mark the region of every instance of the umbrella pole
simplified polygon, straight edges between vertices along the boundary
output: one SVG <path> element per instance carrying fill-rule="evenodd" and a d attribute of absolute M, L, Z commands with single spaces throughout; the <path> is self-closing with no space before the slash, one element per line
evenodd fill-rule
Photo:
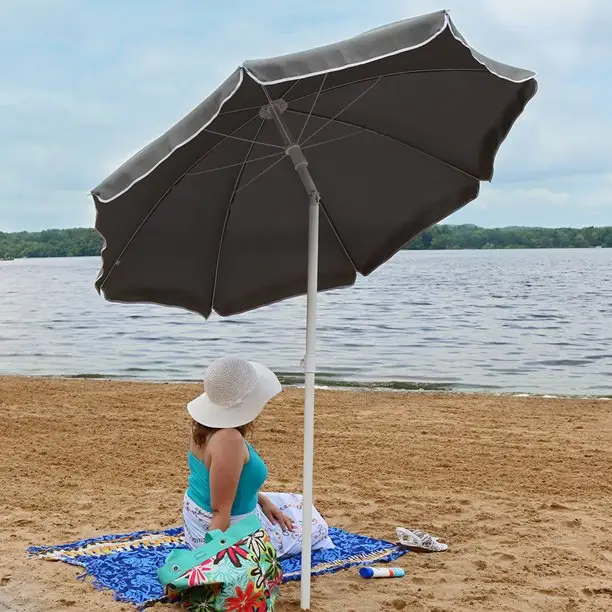
<path fill-rule="evenodd" d="M 302 554 L 301 559 L 301 595 L 300 606 L 302 610 L 310 610 L 312 533 L 313 495 L 314 443 L 314 421 L 315 399 L 317 293 L 318 289 L 319 207 L 320 196 L 308 168 L 307 161 L 299 145 L 293 144 L 286 148 L 286 153 L 291 159 L 309 197 L 307 293 L 307 310 L 306 343 L 304 366 L 305 375 L 304 406 L 304 445 L 303 468 Z"/>
<path fill-rule="evenodd" d="M 314 439 L 315 382 L 316 362 L 316 332 L 318 277 L 319 225 L 320 196 L 308 168 L 308 164 L 300 146 L 296 144 L 290 144 L 285 151 L 291 159 L 309 197 L 307 296 L 307 311 L 306 344 L 304 366 L 305 376 L 304 419 L 303 495 L 302 534 L 301 579 L 301 595 L 300 606 L 302 610 L 310 610 L 312 531 L 313 497 Z"/>
<path fill-rule="evenodd" d="M 307 299 L 307 322 L 305 364 L 304 431 L 303 488 L 303 514 L 302 518 L 303 528 L 301 586 L 301 609 L 310 610 L 311 555 L 312 539 L 314 445 L 315 376 L 315 356 L 316 334 L 318 262 L 319 214 L 319 196 L 316 192 L 309 197 L 308 268 Z"/>
<path fill-rule="evenodd" d="M 284 100 L 273 101 L 264 87 L 269 103 L 261 109 L 260 116 L 265 119 L 273 119 L 286 145 L 285 153 L 290 159 L 304 187 L 309 199 L 307 286 L 307 318 L 304 369 L 305 374 L 304 421 L 303 490 L 301 575 L 301 593 L 300 606 L 302 610 L 310 610 L 312 532 L 313 498 L 314 442 L 315 381 L 316 365 L 316 330 L 318 279 L 319 223 L 320 196 L 315 183 L 308 169 L 308 162 L 299 144 L 297 144 L 281 117 L 287 106 Z"/>

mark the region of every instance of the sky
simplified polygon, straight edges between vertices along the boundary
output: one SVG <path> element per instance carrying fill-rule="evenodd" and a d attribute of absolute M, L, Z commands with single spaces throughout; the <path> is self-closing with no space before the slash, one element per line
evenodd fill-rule
<path fill-rule="evenodd" d="M 302 3 L 277 0 L 164 0 L 0 0 L 0 232 L 94 225 L 94 208 L 89 192 L 128 157 L 169 128 L 210 93 L 244 60 L 278 55 L 340 40 L 385 23 L 445 8 L 449 9 L 456 26 L 475 49 L 499 61 L 538 72 L 539 90 L 499 151 L 493 183 L 483 185 L 480 198 L 446 220 L 451 223 L 472 223 L 488 227 L 515 225 L 543 227 L 612 225 L 612 25 L 611 0 L 376 0 L 311 0 Z"/>

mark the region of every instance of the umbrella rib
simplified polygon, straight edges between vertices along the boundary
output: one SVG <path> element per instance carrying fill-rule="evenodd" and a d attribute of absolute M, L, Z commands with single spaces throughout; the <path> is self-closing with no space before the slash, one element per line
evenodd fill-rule
<path fill-rule="evenodd" d="M 319 206 L 328 222 L 337 240 L 354 271 L 356 272 L 357 268 L 344 243 L 341 238 L 335 225 L 329 215 L 323 203 L 319 200 Z M 312 114 L 320 93 L 324 85 L 327 75 L 325 75 L 319 88 L 319 93 L 316 97 L 312 105 L 303 127 L 297 140 L 298 144 L 309 120 Z M 242 187 L 241 189 L 248 186 L 263 174 L 271 169 L 283 160 L 281 158 L 267 168 Z M 284 124 L 281 120 L 280 125 L 288 142 L 292 142 L 292 138 Z M 371 85 L 346 107 L 347 108 L 368 92 L 377 82 Z M 271 105 L 272 101 L 269 93 L 263 85 L 262 87 L 268 100 Z M 342 112 L 347 109 L 343 109 Z"/>
<path fill-rule="evenodd" d="M 99 290 L 102 290 L 109 277 L 115 269 L 133 241 L 150 218 L 172 190 L 184 177 L 187 173 L 209 155 L 226 142 L 227 137 L 213 146 L 202 155 L 178 177 L 164 193 L 160 197 L 141 222 L 127 241 L 125 245 L 113 263 L 110 269 L 100 280 Z M 259 116 L 255 115 L 236 128 L 232 133 L 236 133 Z"/>
<path fill-rule="evenodd" d="M 281 145 L 272 144 L 244 138 L 229 134 L 222 133 L 217 131 L 206 128 L 204 132 L 224 137 L 224 138 L 229 139 L 235 140 L 252 144 L 257 144 L 273 148 L 284 149 Z"/>
<path fill-rule="evenodd" d="M 285 154 L 276 161 L 263 170 L 250 180 L 246 183 L 238 188 L 236 192 L 237 193 L 241 191 L 257 180 L 259 178 L 277 165 L 285 159 Z"/>
<path fill-rule="evenodd" d="M 326 81 L 328 73 L 324 73 L 323 78 L 320 85 L 314 100 L 310 108 L 310 110 L 303 125 L 297 140 L 298 144 L 299 143 L 303 135 L 313 111 L 317 103 Z"/>
<path fill-rule="evenodd" d="M 219 267 L 221 254 L 232 205 L 239 190 L 238 187 L 240 182 L 249 157 L 257 141 L 257 139 L 263 128 L 266 120 L 263 118 L 255 136 L 255 140 L 251 142 L 251 144 L 245 156 L 239 171 L 238 171 L 232 192 L 229 198 L 223 225 L 216 258 L 212 292 L 211 293 L 210 311 L 212 312 L 214 305 Z"/>
<path fill-rule="evenodd" d="M 286 154 L 283 152 L 278 152 L 255 158 L 249 159 L 245 162 L 239 162 L 204 170 L 195 172 L 190 172 L 186 173 L 186 176 L 194 176 L 218 171 L 241 166 L 244 164 L 247 164 L 259 161 L 266 160 L 280 156 L 284 156 Z"/>
<path fill-rule="evenodd" d="M 364 133 L 364 130 L 357 130 L 355 132 L 336 137 L 304 146 L 300 147 L 304 150 L 308 150 L 320 146 L 328 144 L 348 138 L 356 136 Z"/>
<path fill-rule="evenodd" d="M 388 135 L 384 133 L 361 125 L 346 121 L 337 118 L 338 114 L 332 118 L 316 114 L 312 114 L 313 117 L 327 121 L 324 127 L 333 121 L 349 127 L 357 128 L 365 132 L 380 136 L 416 151 L 461 173 L 479 182 L 481 179 L 467 171 L 416 146 Z M 299 111 L 288 108 L 286 112 L 289 112 L 300 115 L 305 115 L 305 111 Z M 305 141 L 306 142 L 322 128 L 321 128 Z M 333 139 L 329 141 L 327 142 L 333 142 Z"/>
<path fill-rule="evenodd" d="M 331 118 L 326 118 L 319 115 L 313 114 L 313 108 L 308 115 L 308 119 L 312 116 L 322 119 L 326 119 L 326 122 L 316 130 L 307 138 L 302 142 L 297 144 L 303 145 L 307 144 L 313 137 L 324 129 L 331 123 L 338 119 L 336 118 L 362 98 L 382 80 L 382 77 L 379 77 L 357 96 L 346 105 Z M 362 128 L 362 126 L 355 125 L 354 127 Z M 288 108 L 287 108 L 287 111 L 295 112 Z M 303 115 L 304 113 L 299 113 Z"/>
<path fill-rule="evenodd" d="M 355 271 L 358 272 L 358 269 L 355 263 L 341 237 L 332 219 L 325 206 L 323 198 L 319 203 L 320 208 L 324 214 L 338 242 L 342 248 L 348 260 Z"/>
<path fill-rule="evenodd" d="M 363 133 L 363 129 L 353 133 L 334 138 L 324 141 L 305 146 L 303 149 L 306 150 L 350 137 Z M 243 185 L 239 187 L 237 191 L 240 191 L 248 186 L 283 160 L 285 156 L 284 154 L 273 163 Z M 276 156 L 280 154 L 273 154 L 270 155 L 252 159 L 247 161 L 246 163 L 268 159 Z M 233 164 L 230 168 L 238 164 Z M 190 175 L 197 174 L 198 173 L 193 173 Z M 208 170 L 202 172 L 209 172 Z"/>
<path fill-rule="evenodd" d="M 243 107 L 231 110 L 220 112 L 217 117 L 226 116 L 232 114 L 243 112 L 252 111 L 257 111 L 261 108 L 261 104 L 257 105 L 258 106 Z"/>

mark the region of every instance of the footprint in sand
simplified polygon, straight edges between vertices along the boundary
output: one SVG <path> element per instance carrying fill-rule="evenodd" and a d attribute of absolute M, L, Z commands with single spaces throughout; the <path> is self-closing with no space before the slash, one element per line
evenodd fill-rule
<path fill-rule="evenodd" d="M 582 589 L 582 593 L 587 596 L 602 595 L 608 595 L 612 596 L 612 588 L 604 587 L 602 588 L 586 588 Z"/>
<path fill-rule="evenodd" d="M 500 552 L 494 552 L 493 555 L 498 562 L 505 563 L 507 564 L 512 562 L 516 560 L 516 556 L 513 555 L 508 553 Z"/>
<path fill-rule="evenodd" d="M 546 595 L 550 597 L 563 597 L 564 595 L 563 591 L 561 589 L 547 588 L 540 588 L 542 589 L 538 589 L 538 592 L 542 594 Z"/>
<path fill-rule="evenodd" d="M 569 507 L 559 503 L 555 502 L 553 502 L 547 507 L 552 510 L 570 510 L 570 508 Z"/>

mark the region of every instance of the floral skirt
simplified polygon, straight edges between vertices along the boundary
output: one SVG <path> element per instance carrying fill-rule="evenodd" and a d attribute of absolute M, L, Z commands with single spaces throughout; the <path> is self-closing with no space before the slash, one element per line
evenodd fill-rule
<path fill-rule="evenodd" d="M 269 537 L 279 558 L 300 554 L 302 547 L 302 496 L 294 493 L 271 493 L 265 492 L 266 497 L 272 502 L 293 521 L 295 528 L 292 532 L 283 533 L 279 526 L 271 523 L 264 514 L 259 506 L 254 511 Z M 190 548 L 195 548 L 203 543 L 212 518 L 211 514 L 197 505 L 185 494 L 183 505 L 183 515 L 186 541 Z M 335 548 L 329 536 L 329 528 L 327 523 L 317 510 L 313 507 L 312 526 L 312 550 Z M 233 516 L 230 524 L 236 523 L 249 515 Z"/>

